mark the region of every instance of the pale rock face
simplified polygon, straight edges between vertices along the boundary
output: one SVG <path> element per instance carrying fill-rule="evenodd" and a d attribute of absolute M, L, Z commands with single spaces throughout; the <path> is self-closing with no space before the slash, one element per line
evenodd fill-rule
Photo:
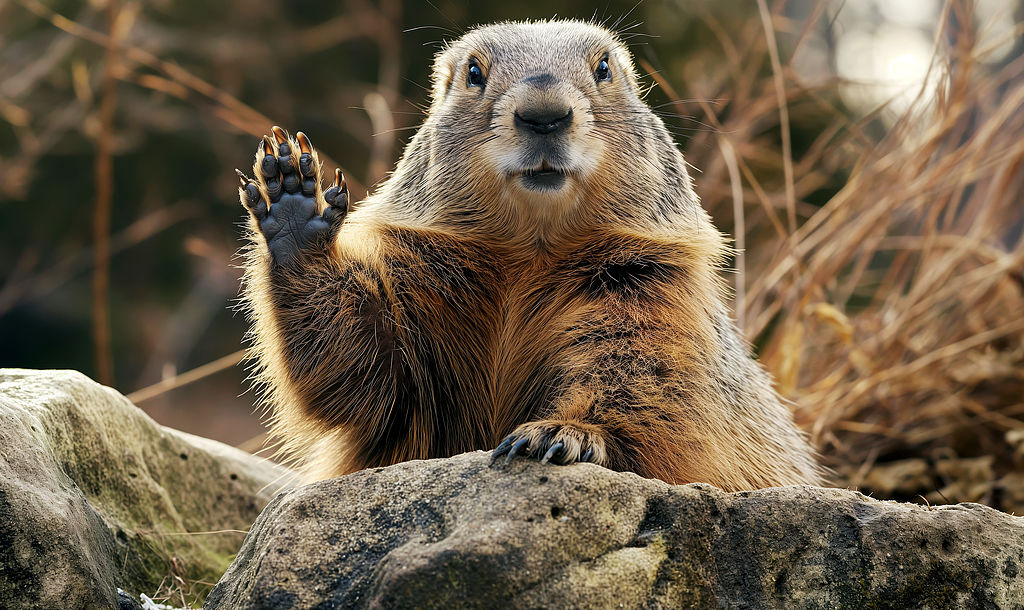
<path fill-rule="evenodd" d="M 188 581 L 215 581 L 239 546 L 244 532 L 277 490 L 289 481 L 289 472 L 231 447 L 159 426 L 124 397 L 76 372 L 0 369 L 0 608 L 108 608 L 118 606 L 118 587 L 137 600 L 140 593 L 152 595 L 172 571 Z M 187 535 L 187 533 L 234 530 L 217 534 Z"/>
<path fill-rule="evenodd" d="M 491 465 L 488 455 L 478 452 L 447 459 L 412 462 L 361 472 L 291 490 L 278 496 L 257 520 L 235 562 L 209 596 L 206 608 L 407 607 L 427 608 L 564 607 L 773 607 L 854 608 L 871 607 L 1006 608 L 1024 605 L 1024 519 L 975 504 L 933 507 L 877 501 L 852 491 L 799 486 L 730 493 L 702 484 L 675 486 L 588 464 L 553 466 L 522 460 Z"/>

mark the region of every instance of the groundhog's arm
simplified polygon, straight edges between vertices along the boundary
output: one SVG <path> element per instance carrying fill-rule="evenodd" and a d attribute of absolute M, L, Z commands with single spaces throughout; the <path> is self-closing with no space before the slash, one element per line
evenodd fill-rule
<path fill-rule="evenodd" d="M 261 375 L 273 392 L 276 431 L 292 439 L 339 439 L 335 446 L 318 448 L 331 462 L 320 465 L 317 476 L 339 474 L 369 466 L 456 453 L 484 444 L 492 434 L 488 416 L 470 411 L 484 403 L 484 397 L 469 395 L 486 386 L 473 375 L 482 375 L 486 346 L 473 338 L 490 336 L 481 327 L 488 319 L 463 315 L 465 311 L 487 312 L 482 285 L 489 282 L 487 257 L 473 254 L 470 246 L 444 234 L 360 221 L 358 212 L 346 220 L 347 196 L 341 180 L 321 194 L 316 157 L 302 133 L 296 142 L 275 130 L 278 142 L 267 142 L 257 156 L 257 180 L 244 182 L 241 196 L 252 213 L 253 243 L 247 261 L 246 301 L 254 321 L 254 337 Z"/>

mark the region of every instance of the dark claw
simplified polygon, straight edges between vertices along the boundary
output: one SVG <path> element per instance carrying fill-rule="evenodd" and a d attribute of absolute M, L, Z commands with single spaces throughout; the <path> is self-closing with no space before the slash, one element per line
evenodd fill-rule
<path fill-rule="evenodd" d="M 590 459 L 593 455 L 593 449 L 591 448 L 586 451 L 580 459 L 580 462 L 589 462 Z"/>
<path fill-rule="evenodd" d="M 347 185 L 345 181 L 343 173 L 340 169 L 336 169 L 334 181 L 333 185 L 324 192 L 325 199 L 329 205 L 343 209 L 347 214 L 348 206 L 347 196 L 348 194 Z"/>
<path fill-rule="evenodd" d="M 564 447 L 564 443 L 558 442 L 553 445 L 549 449 L 542 458 L 541 463 L 547 463 Z"/>
<path fill-rule="evenodd" d="M 312 147 L 311 143 L 307 136 L 302 132 L 298 132 L 296 136 L 298 140 L 300 149 L 299 166 L 300 173 L 307 178 L 315 177 L 316 169 L 313 162 Z"/>
<path fill-rule="evenodd" d="M 494 450 L 492 453 L 492 463 L 499 457 L 505 453 L 512 444 L 516 438 L 509 436 L 504 439 Z"/>
<path fill-rule="evenodd" d="M 300 153 L 312 153 L 312 147 L 311 143 L 309 139 L 304 133 L 300 131 L 296 135 L 300 148 Z"/>
<path fill-rule="evenodd" d="M 345 181 L 344 176 L 340 168 L 336 169 L 335 176 L 334 186 L 339 188 L 338 189 L 343 192 L 347 192 L 347 185 Z"/>
<path fill-rule="evenodd" d="M 324 192 L 324 198 L 331 207 L 341 210 L 344 215 L 348 210 L 348 195 L 347 191 L 341 190 L 336 186 L 332 186 Z"/>
<path fill-rule="evenodd" d="M 529 438 L 522 438 L 515 443 L 509 451 L 506 457 L 505 462 L 506 464 L 514 457 L 524 448 L 528 447 L 529 443 Z"/>
<path fill-rule="evenodd" d="M 240 180 L 241 186 L 244 187 L 250 182 L 249 178 L 240 170 L 236 168 L 235 171 Z"/>
<path fill-rule="evenodd" d="M 285 157 L 290 156 L 291 150 L 287 132 L 275 125 L 272 129 L 274 137 L 278 144 L 279 157 Z"/>

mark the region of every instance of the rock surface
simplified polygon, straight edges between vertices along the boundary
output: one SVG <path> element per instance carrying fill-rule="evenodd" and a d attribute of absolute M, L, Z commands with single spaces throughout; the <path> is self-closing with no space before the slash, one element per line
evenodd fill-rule
<path fill-rule="evenodd" d="M 250 531 L 236 560 L 208 597 L 206 608 L 417 607 L 601 607 L 860 608 L 865 607 L 1024 608 L 1024 520 L 977 504 L 932 507 L 877 501 L 851 491 L 801 486 L 729 494 L 707 485 L 674 486 L 586 464 L 562 467 L 521 460 L 489 467 L 489 455 L 477 452 L 445 460 L 424 461 L 365 471 L 283 492 L 267 507 Z"/>
<path fill-rule="evenodd" d="M 117 608 L 119 587 L 139 599 L 138 593 L 154 594 L 160 588 L 179 587 L 187 598 L 198 599 L 206 592 L 201 582 L 215 582 L 239 547 L 245 531 L 288 476 L 287 471 L 226 445 L 161 427 L 121 395 L 75 372 L 0 369 L 0 608 Z"/>

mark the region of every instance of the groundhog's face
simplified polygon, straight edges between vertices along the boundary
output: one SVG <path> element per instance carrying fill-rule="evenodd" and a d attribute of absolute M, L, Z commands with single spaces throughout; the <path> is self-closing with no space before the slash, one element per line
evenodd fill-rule
<path fill-rule="evenodd" d="M 435 59 L 434 98 L 430 114 L 434 130 L 432 158 L 436 166 L 465 169 L 483 191 L 497 191 L 541 205 L 578 199 L 598 177 L 605 179 L 637 173 L 637 167 L 622 167 L 623 159 L 647 157 L 644 139 L 652 137 L 648 120 L 654 117 L 640 98 L 629 52 L 609 31 L 595 25 L 572 21 L 496 24 L 472 31 L 452 44 Z M 448 184 L 461 182 L 458 175 L 449 175 Z"/>

